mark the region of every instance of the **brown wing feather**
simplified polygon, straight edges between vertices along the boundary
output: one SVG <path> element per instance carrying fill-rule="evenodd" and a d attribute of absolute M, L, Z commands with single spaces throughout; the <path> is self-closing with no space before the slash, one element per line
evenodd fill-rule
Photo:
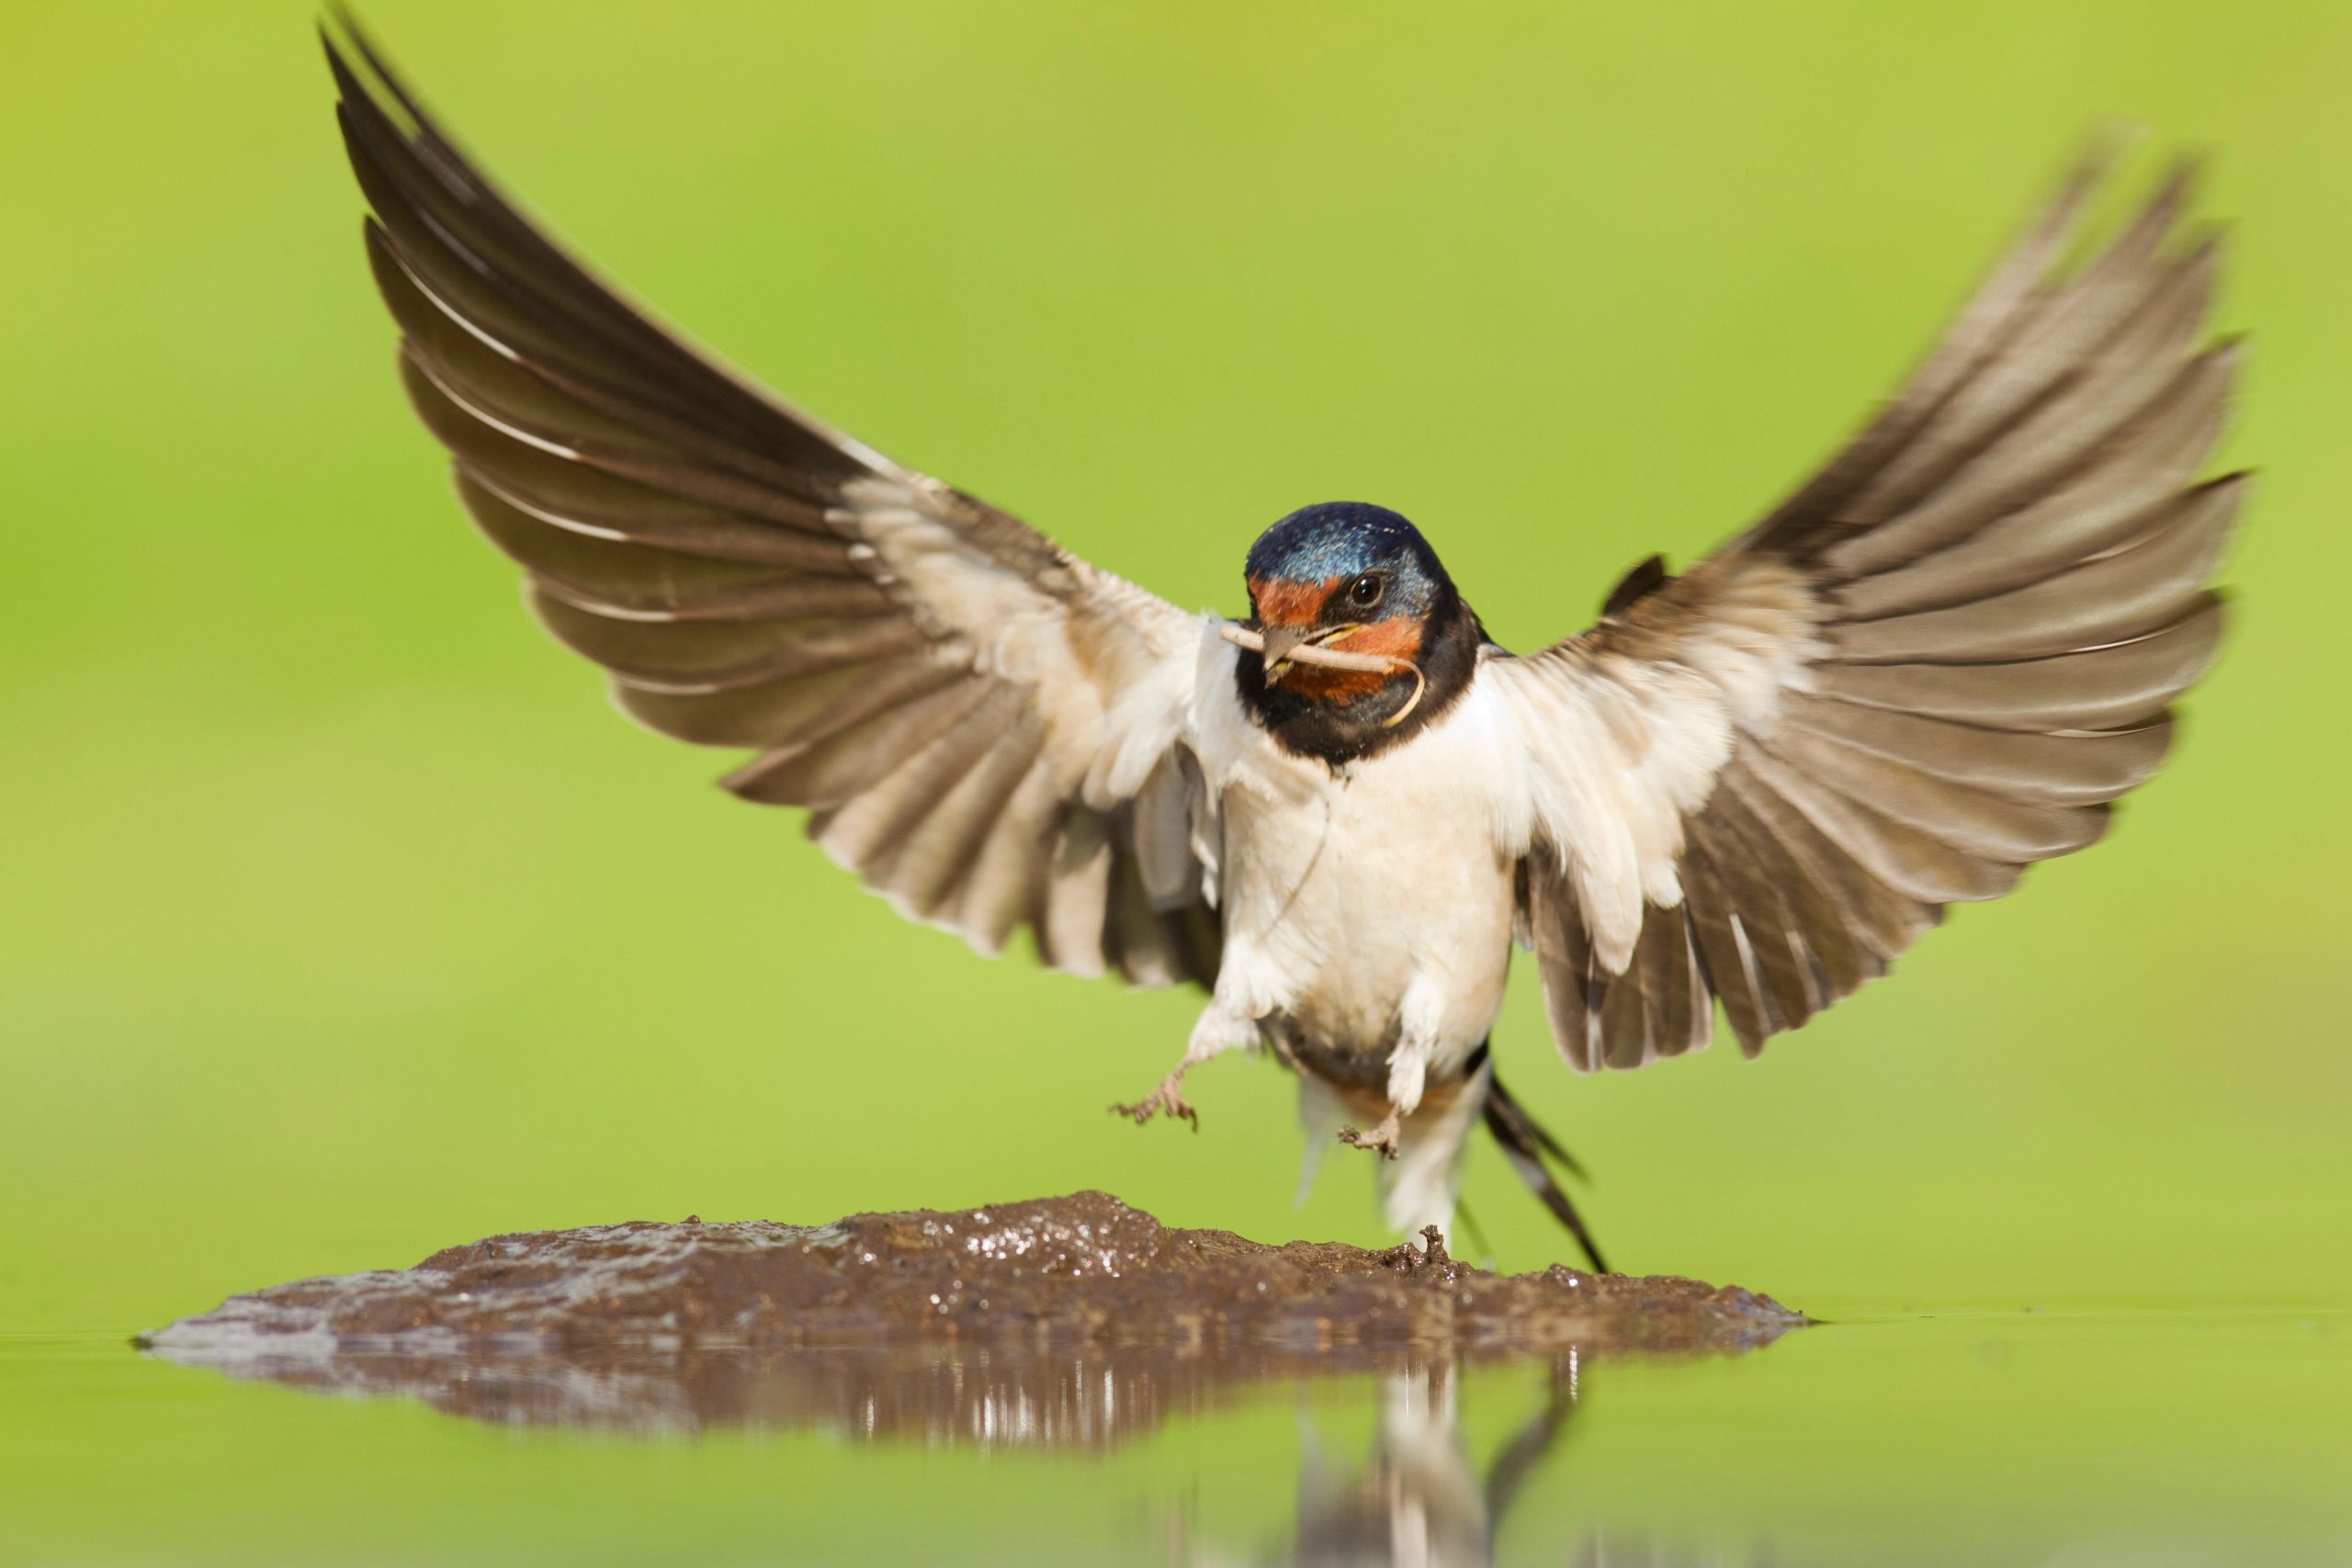
<path fill-rule="evenodd" d="M 1749 1053 L 1875 976 L 1953 901 L 1999 897 L 2029 863 L 2095 842 L 2114 800 L 2153 773 L 2172 738 L 2171 705 L 2212 662 L 2222 605 L 2209 586 L 2247 488 L 2244 475 L 2193 483 L 2222 428 L 2239 352 L 2199 347 L 2218 257 L 2214 238 L 2177 239 L 2192 181 L 2184 165 L 2103 254 L 2069 276 L 2056 267 L 2102 171 L 2095 160 L 2080 168 L 1905 388 L 1843 452 L 1785 503 L 1685 576 L 1613 595 L 1598 627 L 1528 659 L 1491 661 L 1527 727 L 1629 701 L 1647 721 L 1630 747 L 1621 721 L 1587 767 L 1610 766 L 1640 787 L 1615 813 L 1535 787 L 1527 915 L 1561 1048 L 1573 1067 L 1633 1066 L 1706 1043 L 1686 993 L 1702 984 Z M 1623 916 L 1622 882 L 1593 870 L 1618 839 L 1629 839 L 1645 905 L 1637 928 Z M 1715 739 L 1663 761 L 1678 732 Z"/>
<path fill-rule="evenodd" d="M 728 785 L 749 800 L 811 807 L 811 835 L 909 916 L 947 927 L 990 953 L 1027 925 L 1046 962 L 1084 974 L 1112 969 L 1139 985 L 1214 980 L 1216 925 L 1188 850 L 1140 842 L 1136 795 L 1177 769 L 1179 694 L 1136 703 L 1136 685 L 1192 666 L 1194 618 L 1078 560 L 1019 521 L 902 468 L 729 372 L 632 307 L 563 252 L 481 175 L 355 30 L 326 44 L 345 146 L 372 212 L 362 235 L 373 278 L 402 335 L 399 372 L 420 417 L 453 457 L 460 499 L 484 535 L 530 574 L 532 609 L 556 637 L 608 671 L 619 706 L 649 728 L 695 743 L 756 750 Z"/>

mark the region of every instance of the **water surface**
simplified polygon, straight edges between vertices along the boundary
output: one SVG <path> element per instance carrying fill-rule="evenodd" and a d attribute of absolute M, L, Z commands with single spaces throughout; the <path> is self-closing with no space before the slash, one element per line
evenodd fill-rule
<path fill-rule="evenodd" d="M 812 1352 L 737 1359 L 660 1355 L 472 1366 L 350 1357 L 295 1385 L 142 1358 L 115 1334 L 0 1337 L 0 1560 L 62 1563 L 139 1562 L 1508 1562 L 1681 1564 L 2317 1564 L 2352 1562 L 2352 1311 L 2278 1304 L 2200 1310 L 1854 1311 L 1746 1355 L 1679 1360 L 1559 1356 L 1457 1366 L 1405 1354 L 1336 1375 L 1254 1378 L 1144 1356 Z"/>

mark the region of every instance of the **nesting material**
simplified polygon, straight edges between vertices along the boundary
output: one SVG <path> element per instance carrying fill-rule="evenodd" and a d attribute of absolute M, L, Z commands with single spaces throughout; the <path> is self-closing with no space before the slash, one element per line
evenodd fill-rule
<path fill-rule="evenodd" d="M 1285 661 L 1352 671 L 1388 674 L 1410 672 L 1416 681 L 1415 689 L 1409 699 L 1394 714 L 1380 721 L 1383 728 L 1394 728 L 1417 708 L 1427 690 L 1427 678 L 1419 664 L 1391 656 L 1356 653 L 1321 643 L 1306 642 L 1295 646 L 1283 655 Z M 1248 651 L 1264 653 L 1263 634 L 1238 624 L 1227 623 L 1218 627 L 1223 639 Z"/>

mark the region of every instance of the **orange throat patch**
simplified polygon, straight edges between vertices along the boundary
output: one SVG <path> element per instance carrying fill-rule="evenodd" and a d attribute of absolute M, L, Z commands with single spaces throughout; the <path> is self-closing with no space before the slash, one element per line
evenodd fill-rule
<path fill-rule="evenodd" d="M 1316 702 L 1347 702 L 1375 692 L 1396 676 L 1396 672 L 1362 671 L 1294 663 L 1279 683 L 1282 688 Z M 1328 646 L 1351 653 L 1386 657 L 1408 663 L 1418 659 L 1421 649 L 1421 629 L 1411 618 L 1400 615 L 1366 626 Z"/>

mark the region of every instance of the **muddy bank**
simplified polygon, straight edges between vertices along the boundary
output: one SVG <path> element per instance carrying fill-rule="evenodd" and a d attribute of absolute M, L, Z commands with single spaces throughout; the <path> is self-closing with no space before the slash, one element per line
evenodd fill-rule
<path fill-rule="evenodd" d="M 442 1250 L 409 1269 L 301 1280 L 243 1295 L 143 1337 L 144 1347 L 186 1360 L 330 1356 L 341 1352 L 445 1356 L 469 1347 L 510 1351 L 720 1350 L 957 1345 L 1148 1350 L 1161 1354 L 1317 1356 L 1350 1348 L 1409 1348 L 1470 1355 L 1556 1349 L 1680 1351 L 1752 1347 L 1804 1321 L 1767 1297 L 1677 1278 L 1588 1274 L 1563 1267 L 1507 1277 L 1448 1259 L 1442 1239 L 1376 1251 L 1334 1243 L 1255 1244 L 1224 1231 L 1173 1229 L 1103 1193 L 1085 1192 L 959 1213 L 865 1213 L 815 1227 L 759 1222 L 639 1223 L 496 1236 Z"/>
<path fill-rule="evenodd" d="M 330 1393 L 408 1395 L 469 1420 L 662 1433 L 721 1427 L 826 1429 L 861 1439 L 1025 1447 L 1108 1448 L 1261 1385 L 1297 1378 L 1371 1374 L 1396 1386 L 1442 1391 L 1466 1360 L 1524 1359 L 1555 1404 L 1595 1354 L 1736 1352 L 1762 1345 L 1805 1320 L 1767 1298 L 1679 1279 L 1589 1275 L 1564 1268 L 1506 1277 L 1449 1260 L 1441 1240 L 1374 1251 L 1337 1244 L 1260 1245 L 1220 1231 L 1175 1229 L 1099 1192 L 968 1211 L 857 1215 L 828 1224 L 644 1223 L 497 1236 L 440 1251 L 412 1269 L 298 1281 L 241 1295 L 141 1339 L 161 1359 Z"/>

